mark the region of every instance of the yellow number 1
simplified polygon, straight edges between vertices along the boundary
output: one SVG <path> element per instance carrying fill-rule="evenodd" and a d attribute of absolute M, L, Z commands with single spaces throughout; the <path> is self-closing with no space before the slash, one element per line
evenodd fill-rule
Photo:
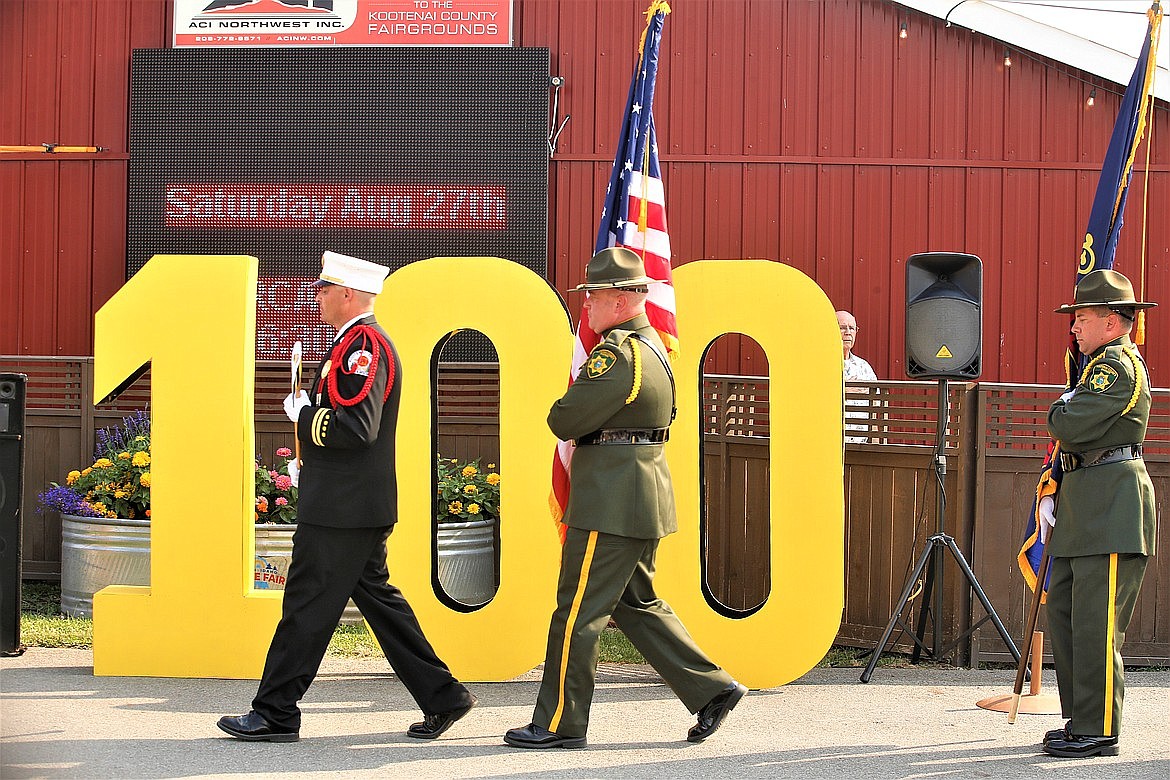
<path fill-rule="evenodd" d="M 253 501 L 255 303 L 258 261 L 248 256 L 158 256 L 151 259 L 97 314 L 95 324 L 95 401 L 113 392 L 149 362 L 152 398 L 151 531 L 152 562 L 150 587 L 112 586 L 94 596 L 94 672 L 98 675 L 123 675 L 244 678 L 257 676 L 280 611 L 280 591 L 251 591 L 254 552 Z"/>

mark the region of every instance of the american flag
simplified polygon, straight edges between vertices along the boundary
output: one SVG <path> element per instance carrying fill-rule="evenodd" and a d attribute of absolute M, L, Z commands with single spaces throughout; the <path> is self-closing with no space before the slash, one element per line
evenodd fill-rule
<path fill-rule="evenodd" d="M 1092 271 L 1113 268 L 1116 249 L 1135 155 L 1144 133 L 1156 62 L 1150 51 L 1156 52 L 1163 15 L 1160 6 L 1156 5 L 1148 11 L 1149 23 L 1143 45 L 1122 101 L 1103 164 L 1077 266 L 1075 283 Z M 1059 456 L 1059 442 L 1052 441 L 1049 445 L 1017 563 L 1030 589 L 1035 590 L 1044 549 L 1039 537 L 1039 502 L 1043 497 L 1057 495 L 1062 477 Z M 1077 385 L 1085 363 L 1085 356 L 1079 353 L 1074 337 L 1070 337 L 1066 353 L 1066 379 L 1069 390 Z M 1142 343 L 1144 320 L 1139 317 L 1134 343 Z"/>
<path fill-rule="evenodd" d="M 672 359 L 677 354 L 679 346 L 670 260 L 671 252 L 666 220 L 664 190 L 660 171 L 652 108 L 658 64 L 659 49 L 665 18 L 671 9 L 665 0 L 654 0 L 645 13 L 647 24 L 640 41 L 635 71 L 632 79 L 594 250 L 598 251 L 614 246 L 630 248 L 643 258 L 647 275 L 659 281 L 651 285 L 646 307 L 648 319 L 658 332 Z M 559 441 L 554 459 L 550 508 L 558 524 L 567 506 L 570 486 L 569 465 L 572 454 L 572 443 Z M 570 381 L 577 375 L 593 347 L 599 342 L 599 336 L 589 329 L 583 313 L 578 319 Z"/>

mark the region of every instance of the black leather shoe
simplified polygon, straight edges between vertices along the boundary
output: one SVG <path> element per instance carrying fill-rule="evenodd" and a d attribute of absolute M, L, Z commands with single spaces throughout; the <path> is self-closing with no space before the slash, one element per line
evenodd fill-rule
<path fill-rule="evenodd" d="M 504 736 L 505 743 L 514 747 L 533 749 L 562 748 L 572 749 L 586 747 L 586 737 L 567 737 L 555 733 L 534 723 L 530 724 L 522 728 L 510 729 Z"/>
<path fill-rule="evenodd" d="M 272 725 L 265 718 L 254 711 L 250 711 L 246 714 L 241 716 L 225 716 L 220 718 L 217 725 L 221 730 L 238 739 L 248 741 L 293 742 L 300 740 L 298 730 L 287 729 Z"/>
<path fill-rule="evenodd" d="M 1045 734 L 1043 738 L 1042 744 L 1046 745 L 1053 740 L 1062 739 L 1068 739 L 1070 735 L 1067 722 L 1062 728 L 1048 731 Z"/>
<path fill-rule="evenodd" d="M 703 741 L 718 729 L 727 715 L 746 694 L 748 690 L 745 686 L 734 681 L 697 712 L 697 723 L 688 732 L 687 741 L 694 743 Z"/>
<path fill-rule="evenodd" d="M 407 735 L 411 737 L 422 739 L 434 739 L 438 737 L 464 716 L 478 703 L 474 695 L 469 694 L 471 702 L 462 707 L 448 711 L 424 716 L 424 720 L 413 724 L 408 728 Z"/>
<path fill-rule="evenodd" d="M 1052 739 L 1043 746 L 1044 753 L 1055 756 L 1076 758 L 1098 756 L 1115 756 L 1119 754 L 1118 737 L 1090 736 L 1069 735 L 1065 738 Z"/>

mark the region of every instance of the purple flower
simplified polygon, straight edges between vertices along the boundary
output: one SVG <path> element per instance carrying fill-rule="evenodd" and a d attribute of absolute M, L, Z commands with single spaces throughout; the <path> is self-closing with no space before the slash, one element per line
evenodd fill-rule
<path fill-rule="evenodd" d="M 103 516 L 85 502 L 83 496 L 67 486 L 54 486 L 49 489 L 38 494 L 38 512 L 43 512 L 47 510 L 57 511 L 63 514 L 86 517 L 99 517 Z"/>

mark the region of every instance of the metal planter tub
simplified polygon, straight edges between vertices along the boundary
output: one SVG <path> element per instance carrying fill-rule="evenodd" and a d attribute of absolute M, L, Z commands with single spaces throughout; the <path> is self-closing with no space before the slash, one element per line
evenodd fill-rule
<path fill-rule="evenodd" d="M 93 594 L 110 585 L 148 586 L 150 582 L 150 521 L 118 518 L 93 518 L 62 514 L 61 612 L 71 617 L 91 618 Z M 255 589 L 283 589 L 291 559 L 292 537 L 297 525 L 256 525 Z M 363 619 L 351 600 L 342 618 L 344 624 L 360 623 Z"/>
<path fill-rule="evenodd" d="M 436 527 L 437 574 L 440 585 L 448 596 L 466 606 L 481 606 L 491 600 L 497 589 L 495 540 L 496 534 L 496 519 L 461 523 L 438 523 Z"/>

